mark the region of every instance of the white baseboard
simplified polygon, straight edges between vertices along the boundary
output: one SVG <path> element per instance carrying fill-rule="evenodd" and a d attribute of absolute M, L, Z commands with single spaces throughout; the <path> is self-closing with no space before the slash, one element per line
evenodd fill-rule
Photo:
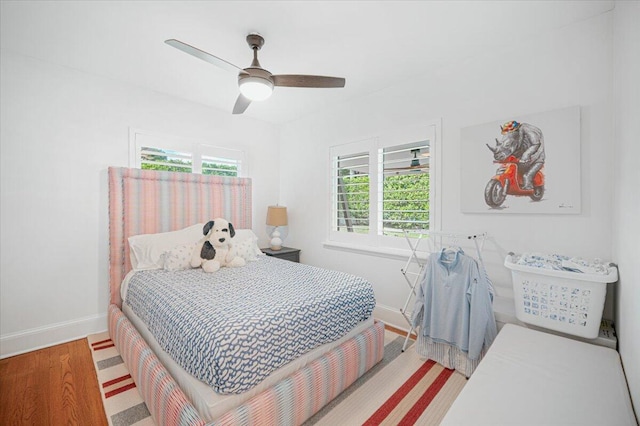
<path fill-rule="evenodd" d="M 90 334 L 106 331 L 108 327 L 107 320 L 107 313 L 97 315 L 35 328 L 19 332 L 6 334 L 0 337 L 0 359 L 63 343 L 83 338 Z"/>
<path fill-rule="evenodd" d="M 379 304 L 378 303 L 374 309 L 374 318 L 382 321 L 387 325 L 391 326 L 404 331 L 408 331 L 410 327 L 398 308 L 394 308 Z"/>

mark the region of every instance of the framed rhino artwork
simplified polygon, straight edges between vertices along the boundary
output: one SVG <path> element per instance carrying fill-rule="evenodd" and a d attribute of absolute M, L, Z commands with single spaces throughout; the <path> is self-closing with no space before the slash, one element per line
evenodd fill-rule
<path fill-rule="evenodd" d="M 576 106 L 537 114 L 510 117 L 494 122 L 467 127 L 461 130 L 461 209 L 463 213 L 489 213 L 502 214 L 515 213 L 538 214 L 579 214 L 581 209 L 580 166 L 580 108 Z"/>

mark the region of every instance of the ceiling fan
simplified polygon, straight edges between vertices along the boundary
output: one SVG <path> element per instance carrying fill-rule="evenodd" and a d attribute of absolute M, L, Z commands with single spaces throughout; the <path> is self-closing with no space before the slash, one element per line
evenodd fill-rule
<path fill-rule="evenodd" d="M 238 83 L 240 92 L 233 109 L 233 114 L 241 114 L 245 111 L 252 101 L 259 101 L 267 99 L 271 94 L 274 87 L 337 88 L 345 87 L 345 78 L 310 75 L 298 75 L 286 74 L 274 75 L 260 65 L 256 54 L 264 44 L 264 39 L 260 34 L 251 33 L 246 38 L 248 45 L 253 51 L 253 60 L 250 66 L 243 69 L 220 58 L 178 40 L 172 39 L 166 40 L 165 43 L 184 52 L 229 71 L 238 73 Z"/>
<path fill-rule="evenodd" d="M 411 149 L 411 153 L 414 155 L 409 166 L 392 168 L 385 168 L 384 171 L 391 171 L 395 172 L 406 171 L 421 171 L 429 169 L 429 164 L 421 164 L 417 156 L 421 149 L 415 148 L 417 149 Z M 421 155 L 429 158 L 429 153 L 428 153 Z"/>

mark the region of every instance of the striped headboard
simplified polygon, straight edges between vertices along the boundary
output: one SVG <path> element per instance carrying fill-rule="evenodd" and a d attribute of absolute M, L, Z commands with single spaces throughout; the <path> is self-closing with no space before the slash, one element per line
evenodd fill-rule
<path fill-rule="evenodd" d="M 250 178 L 238 178 L 181 173 L 110 167 L 108 171 L 109 179 L 109 189 L 110 303 L 121 307 L 120 284 L 131 268 L 129 253 L 128 237 L 135 235 L 174 231 L 191 225 L 208 221 L 217 217 L 222 217 L 233 223 L 236 229 L 252 228 L 252 207 L 251 203 L 252 185 Z"/>

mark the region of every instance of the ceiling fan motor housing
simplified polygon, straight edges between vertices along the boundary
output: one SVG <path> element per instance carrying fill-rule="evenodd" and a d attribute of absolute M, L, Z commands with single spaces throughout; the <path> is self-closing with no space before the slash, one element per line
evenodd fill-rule
<path fill-rule="evenodd" d="M 238 76 L 238 82 L 240 83 L 244 80 L 248 78 L 256 79 L 260 79 L 273 88 L 274 82 L 272 76 L 270 72 L 262 68 L 254 67 L 249 67 L 244 69 L 245 73 L 240 73 Z"/>

